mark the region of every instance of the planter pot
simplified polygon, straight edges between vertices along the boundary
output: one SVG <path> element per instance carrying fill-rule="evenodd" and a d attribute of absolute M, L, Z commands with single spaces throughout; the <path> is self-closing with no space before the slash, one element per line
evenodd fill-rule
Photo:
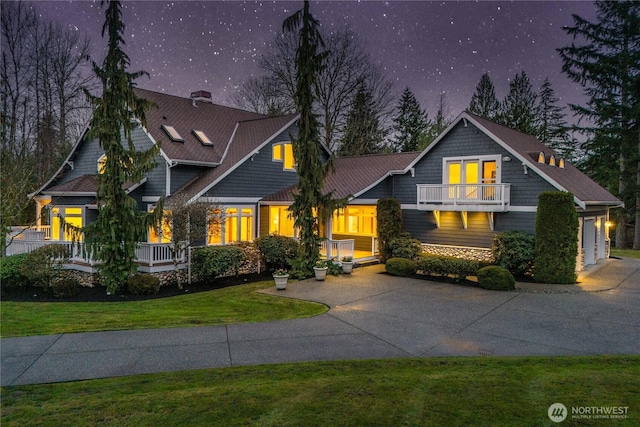
<path fill-rule="evenodd" d="M 343 261 L 342 264 L 343 273 L 347 274 L 351 274 L 353 269 L 354 263 L 355 262 L 347 262 Z"/>
<path fill-rule="evenodd" d="M 317 280 L 321 281 L 325 280 L 325 279 L 328 269 L 327 267 L 314 267 L 314 271 L 316 279 Z"/>
<path fill-rule="evenodd" d="M 274 280 L 276 285 L 277 290 L 285 290 L 289 275 L 288 274 L 286 275 L 273 275 Z"/>

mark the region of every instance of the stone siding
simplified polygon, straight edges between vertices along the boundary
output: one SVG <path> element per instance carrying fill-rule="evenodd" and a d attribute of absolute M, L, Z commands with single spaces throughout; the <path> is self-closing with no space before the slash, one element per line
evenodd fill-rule
<path fill-rule="evenodd" d="M 423 253 L 446 256 L 450 256 L 458 258 L 470 259 L 478 261 L 492 262 L 493 260 L 491 249 L 455 246 L 439 245 L 422 243 L 422 249 Z"/>

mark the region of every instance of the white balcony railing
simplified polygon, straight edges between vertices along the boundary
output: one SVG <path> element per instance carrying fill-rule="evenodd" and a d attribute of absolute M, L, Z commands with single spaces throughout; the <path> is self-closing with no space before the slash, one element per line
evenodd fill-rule
<path fill-rule="evenodd" d="M 340 260 L 344 257 L 354 257 L 355 239 L 334 240 L 328 239 L 321 242 L 320 253 L 328 259 L 337 258 L 335 259 Z"/>
<path fill-rule="evenodd" d="M 417 209 L 422 210 L 465 211 L 498 212 L 505 212 L 509 210 L 510 200 L 510 184 L 439 184 L 435 185 L 421 184 L 417 184 Z"/>

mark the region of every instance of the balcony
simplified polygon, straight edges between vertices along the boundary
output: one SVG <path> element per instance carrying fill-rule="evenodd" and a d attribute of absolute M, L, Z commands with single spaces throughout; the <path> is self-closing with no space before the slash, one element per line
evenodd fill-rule
<path fill-rule="evenodd" d="M 471 212 L 505 212 L 509 211 L 510 201 L 510 184 L 438 184 L 434 185 L 424 184 L 417 184 L 417 209 L 428 211 L 448 211 Z"/>

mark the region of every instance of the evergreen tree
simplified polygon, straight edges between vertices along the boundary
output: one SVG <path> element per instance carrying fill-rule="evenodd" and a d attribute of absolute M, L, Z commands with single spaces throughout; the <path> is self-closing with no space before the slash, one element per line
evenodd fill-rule
<path fill-rule="evenodd" d="M 293 195 L 294 201 L 290 208 L 295 220 L 294 225 L 300 229 L 300 254 L 295 266 L 298 276 L 307 277 L 313 275 L 313 266 L 320 256 L 320 224 L 330 217 L 333 211 L 340 203 L 333 200 L 331 193 L 322 195 L 324 182 L 332 162 L 322 163 L 319 148 L 319 124 L 313 111 L 315 81 L 322 66 L 324 54 L 318 50 L 324 46 L 319 31 L 319 23 L 310 13 L 308 0 L 305 0 L 303 8 L 286 19 L 283 24 L 283 31 L 297 33 L 298 39 L 295 62 L 296 68 L 296 88 L 294 96 L 296 107 L 300 115 L 298 136 L 291 138 L 298 177 L 297 192 Z"/>
<path fill-rule="evenodd" d="M 444 93 L 441 93 L 438 100 L 438 108 L 434 120 L 428 122 L 424 138 L 422 138 L 419 148 L 421 151 L 430 144 L 451 124 L 451 119 L 447 111 L 446 102 Z"/>
<path fill-rule="evenodd" d="M 371 93 L 363 82 L 356 94 L 349 113 L 345 127 L 344 134 L 338 152 L 340 156 L 355 155 L 361 155 L 377 153 L 383 150 L 383 141 L 385 134 L 381 127 L 373 105 L 373 98 Z"/>
<path fill-rule="evenodd" d="M 563 109 L 557 105 L 559 98 L 557 98 L 548 78 L 546 78 L 540 90 L 538 108 L 540 116 L 539 121 L 540 127 L 537 135 L 538 139 L 558 153 L 561 157 L 571 161 L 573 160 L 574 145 L 572 140 L 569 135 L 569 127 L 564 119 Z"/>
<path fill-rule="evenodd" d="M 500 113 L 497 118 L 499 122 L 509 127 L 530 135 L 537 135 L 539 127 L 539 115 L 537 101 L 537 95 L 532 86 L 526 73 L 523 70 L 520 74 L 516 74 L 515 78 L 511 81 L 509 92 L 502 104 Z"/>
<path fill-rule="evenodd" d="M 572 109 L 594 125 L 581 128 L 591 136 L 585 145 L 586 161 L 581 166 L 591 176 L 623 200 L 626 208 L 618 210 L 616 225 L 616 246 L 620 248 L 625 246 L 627 223 L 636 222 L 632 248 L 640 249 L 640 132 L 640 2 L 630 1 L 596 1 L 597 21 L 593 23 L 573 14 L 574 25 L 566 28 L 567 34 L 574 36 L 574 43 L 558 50 L 563 61 L 563 70 L 572 80 L 581 84 L 589 100 L 585 106 L 570 105 Z M 581 45 L 574 44 L 577 39 L 583 41 Z"/>
<path fill-rule="evenodd" d="M 395 124 L 393 128 L 397 133 L 395 140 L 395 147 L 396 151 L 408 152 L 418 150 L 420 141 L 423 137 L 428 124 L 426 113 L 421 107 L 413 92 L 407 86 L 404 91 L 397 107 L 398 116 L 393 120 Z"/>
<path fill-rule="evenodd" d="M 490 120 L 494 120 L 499 112 L 500 105 L 496 97 L 493 83 L 490 78 L 488 73 L 484 73 L 481 77 L 480 81 L 476 87 L 476 91 L 472 96 L 469 108 L 470 112 Z"/>
<path fill-rule="evenodd" d="M 145 74 L 144 72 L 130 73 L 126 71 L 130 60 L 121 47 L 124 43 L 123 35 L 125 26 L 122 20 L 120 1 L 108 1 L 102 35 L 108 34 L 108 50 L 102 66 L 93 63 L 94 72 L 102 83 L 102 97 L 88 95 L 95 106 L 88 137 L 97 140 L 107 156 L 103 173 L 98 175 L 97 199 L 99 208 L 97 220 L 80 230 L 85 234 L 87 246 L 96 260 L 100 261 L 98 268 L 108 292 L 116 292 L 136 270 L 134 262 L 137 242 L 144 237 L 149 227 L 158 223 L 162 212 L 162 202 L 156 209 L 155 214 L 138 211 L 136 201 L 126 194 L 125 183 L 139 182 L 153 167 L 154 158 L 159 152 L 159 147 L 155 146 L 146 151 L 137 151 L 131 137 L 132 130 L 140 124 L 146 125 L 145 112 L 150 106 L 149 102 L 136 96 L 133 90 L 135 79 Z"/>

